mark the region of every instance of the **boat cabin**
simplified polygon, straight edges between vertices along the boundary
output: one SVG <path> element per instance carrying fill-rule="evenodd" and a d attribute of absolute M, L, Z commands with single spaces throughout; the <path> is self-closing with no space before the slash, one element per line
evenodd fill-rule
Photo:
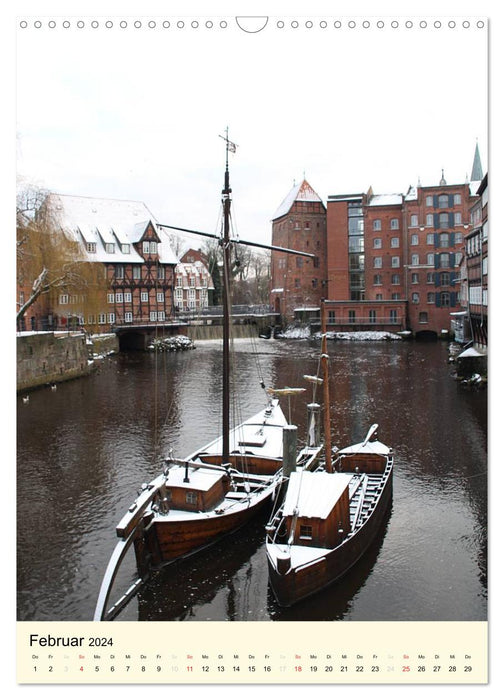
<path fill-rule="evenodd" d="M 227 474 L 221 471 L 201 468 L 197 469 L 186 469 L 183 465 L 169 470 L 164 486 L 164 502 L 170 508 L 191 512 L 208 511 L 213 509 L 222 502 L 229 488 L 230 480 Z"/>
<path fill-rule="evenodd" d="M 349 484 L 353 475 L 337 473 L 299 471 L 291 474 L 283 508 L 283 515 L 286 521 L 287 536 L 293 538 L 292 543 L 298 545 L 326 548 L 330 549 L 337 546 L 350 529 L 349 494 Z"/>
<path fill-rule="evenodd" d="M 392 449 L 378 441 L 372 441 L 365 444 L 359 443 L 340 450 L 336 454 L 339 470 L 345 472 L 375 474 L 383 474 L 387 465 L 388 457 Z"/>

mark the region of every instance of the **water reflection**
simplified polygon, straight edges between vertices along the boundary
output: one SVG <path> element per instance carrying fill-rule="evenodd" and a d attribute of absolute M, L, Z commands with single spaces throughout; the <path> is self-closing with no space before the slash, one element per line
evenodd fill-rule
<path fill-rule="evenodd" d="M 371 423 L 380 423 L 380 438 L 395 448 L 394 502 L 384 533 L 345 579 L 289 612 L 279 609 L 269 593 L 263 531 L 265 515 L 230 541 L 225 540 L 198 556 L 159 572 L 123 614 L 122 619 L 226 620 L 231 619 L 477 620 L 486 618 L 486 528 L 487 506 L 486 453 L 486 393 L 468 391 L 451 379 L 445 344 L 335 342 L 329 346 L 332 396 L 331 421 L 334 442 L 341 446 L 362 439 Z M 57 392 L 42 389 L 32 393 L 29 404 L 18 403 L 18 620 L 91 620 L 103 574 L 116 541 L 114 528 L 134 498 L 140 485 L 157 474 L 163 457 L 170 449 L 182 457 L 220 433 L 220 343 L 208 341 L 199 343 L 196 350 L 178 354 L 122 354 L 105 360 L 99 372 L 87 378 L 60 385 Z M 263 406 L 265 386 L 302 386 L 302 373 L 316 373 L 319 347 L 306 341 L 255 341 L 254 348 L 245 340 L 235 343 L 235 384 L 243 398 L 241 417 L 247 417 Z M 292 420 L 299 424 L 299 437 L 306 434 L 306 403 L 311 397 L 307 394 L 291 400 Z M 132 565 L 120 572 L 118 585 L 126 588 L 134 574 Z"/>

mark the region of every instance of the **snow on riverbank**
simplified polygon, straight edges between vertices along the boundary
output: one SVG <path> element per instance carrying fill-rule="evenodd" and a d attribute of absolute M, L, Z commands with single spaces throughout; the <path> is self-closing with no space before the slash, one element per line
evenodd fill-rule
<path fill-rule="evenodd" d="M 372 341 L 382 341 L 401 340 L 400 335 L 385 331 L 362 331 L 348 332 L 328 331 L 327 336 L 328 340 Z M 310 338 L 319 339 L 322 334 L 316 333 L 312 336 L 309 327 L 292 327 L 278 334 L 277 338 L 294 339 L 306 339 Z"/>

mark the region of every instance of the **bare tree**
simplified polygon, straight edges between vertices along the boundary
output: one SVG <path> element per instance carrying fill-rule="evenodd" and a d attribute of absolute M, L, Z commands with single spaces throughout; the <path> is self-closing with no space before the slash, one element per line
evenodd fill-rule
<path fill-rule="evenodd" d="M 82 246 L 78 241 L 69 239 L 58 224 L 53 212 L 47 204 L 47 192 L 34 186 L 26 186 L 18 191 L 16 228 L 17 242 L 17 282 L 19 290 L 23 291 L 24 300 L 20 302 L 17 312 L 17 321 L 21 320 L 29 308 L 33 306 L 42 295 L 47 295 L 49 306 L 55 302 L 57 295 L 63 291 L 67 294 L 79 299 L 81 313 L 95 308 L 100 302 L 107 287 L 103 266 L 89 261 Z"/>

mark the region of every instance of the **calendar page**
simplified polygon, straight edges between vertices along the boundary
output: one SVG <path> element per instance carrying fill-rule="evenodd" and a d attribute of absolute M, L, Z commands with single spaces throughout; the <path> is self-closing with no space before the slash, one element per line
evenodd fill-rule
<path fill-rule="evenodd" d="M 404 14 L 400 5 L 338 6 L 328 3 L 226 4 L 136 2 L 18 5 L 8 20 L 16 40 L 17 226 L 17 509 L 16 674 L 18 686 L 147 685 L 401 685 L 480 686 L 489 683 L 487 417 L 489 19 L 483 7 L 460 3 L 453 15 L 423 4 Z"/>

